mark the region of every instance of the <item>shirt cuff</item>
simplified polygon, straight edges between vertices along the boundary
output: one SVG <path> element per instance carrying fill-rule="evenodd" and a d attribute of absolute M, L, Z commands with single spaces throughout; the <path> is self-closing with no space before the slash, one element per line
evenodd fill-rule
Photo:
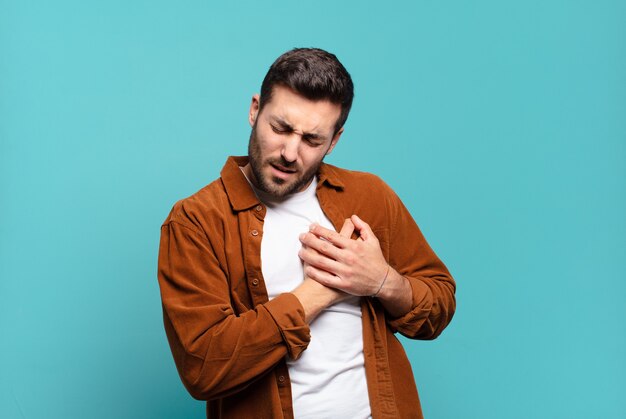
<path fill-rule="evenodd" d="M 283 339 L 287 347 L 288 354 L 291 359 L 298 359 L 307 347 L 310 341 L 310 329 L 305 320 L 305 315 L 304 310 L 300 302 L 296 296 L 290 293 L 283 293 L 266 303 L 264 305 L 272 317 L 279 329 Z"/>

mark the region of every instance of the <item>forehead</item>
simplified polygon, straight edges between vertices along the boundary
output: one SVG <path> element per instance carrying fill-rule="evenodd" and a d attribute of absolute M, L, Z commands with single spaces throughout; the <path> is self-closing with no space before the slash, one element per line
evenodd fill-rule
<path fill-rule="evenodd" d="M 340 116 L 341 110 L 341 106 L 326 100 L 310 100 L 299 94 L 286 86 L 278 85 L 273 87 L 271 100 L 264 105 L 262 112 L 270 119 L 280 120 L 289 124 L 295 129 L 305 132 L 313 132 L 326 133 L 330 131 L 334 132 L 335 124 Z"/>

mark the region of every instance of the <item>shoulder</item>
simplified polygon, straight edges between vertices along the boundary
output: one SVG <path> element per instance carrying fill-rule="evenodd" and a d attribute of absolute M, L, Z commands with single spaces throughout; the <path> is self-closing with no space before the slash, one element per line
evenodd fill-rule
<path fill-rule="evenodd" d="M 217 219 L 222 214 L 231 212 L 228 197 L 221 180 L 218 178 L 199 190 L 193 194 L 176 202 L 163 224 L 165 226 L 175 223 L 192 230 L 199 232 L 206 231 L 207 224 Z"/>
<path fill-rule="evenodd" d="M 376 231 L 387 230 L 392 230 L 396 219 L 403 204 L 390 186 L 377 175 L 367 172 L 350 170 L 330 165 L 324 165 L 320 173 L 320 181 L 324 182 L 322 189 L 318 194 L 321 203 L 335 208 L 345 217 L 355 214 L 362 218 Z"/>
<path fill-rule="evenodd" d="M 352 190 L 360 192 L 366 190 L 380 192 L 392 192 L 391 188 L 378 176 L 372 173 L 347 169 L 328 164 L 323 164 L 321 171 L 321 178 L 336 187 L 346 189 L 348 192 Z"/>

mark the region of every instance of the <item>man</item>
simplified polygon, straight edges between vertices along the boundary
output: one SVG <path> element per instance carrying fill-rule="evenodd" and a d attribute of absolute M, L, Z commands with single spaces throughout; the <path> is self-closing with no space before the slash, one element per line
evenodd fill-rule
<path fill-rule="evenodd" d="M 345 170 L 322 163 L 340 139 L 352 103 L 353 89 L 351 77 L 335 56 L 319 49 L 293 49 L 275 60 L 263 82 L 260 95 L 253 96 L 248 117 L 252 127 L 247 157 L 229 157 L 219 178 L 192 196 L 177 203 L 163 225 L 159 257 L 159 275 L 166 332 L 183 383 L 195 398 L 207 400 L 207 417 L 252 418 L 388 418 L 423 417 L 410 365 L 395 332 L 417 339 L 434 339 L 447 326 L 455 310 L 455 285 L 446 268 L 429 247 L 406 208 L 386 184 L 373 175 Z"/>

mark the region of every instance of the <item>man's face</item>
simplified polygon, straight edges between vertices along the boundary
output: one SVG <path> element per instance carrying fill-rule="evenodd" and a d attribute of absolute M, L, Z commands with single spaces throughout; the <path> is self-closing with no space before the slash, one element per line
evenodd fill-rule
<path fill-rule="evenodd" d="M 259 113 L 259 96 L 255 95 L 252 100 L 249 117 L 252 128 L 248 151 L 250 164 L 244 168 L 246 174 L 257 188 L 275 197 L 282 197 L 306 189 L 317 172 L 325 156 L 330 153 L 336 144 L 343 130 L 334 133 L 335 124 L 340 115 L 341 106 L 325 100 L 319 101 L 311 101 L 284 86 L 274 86 L 271 99 Z"/>

